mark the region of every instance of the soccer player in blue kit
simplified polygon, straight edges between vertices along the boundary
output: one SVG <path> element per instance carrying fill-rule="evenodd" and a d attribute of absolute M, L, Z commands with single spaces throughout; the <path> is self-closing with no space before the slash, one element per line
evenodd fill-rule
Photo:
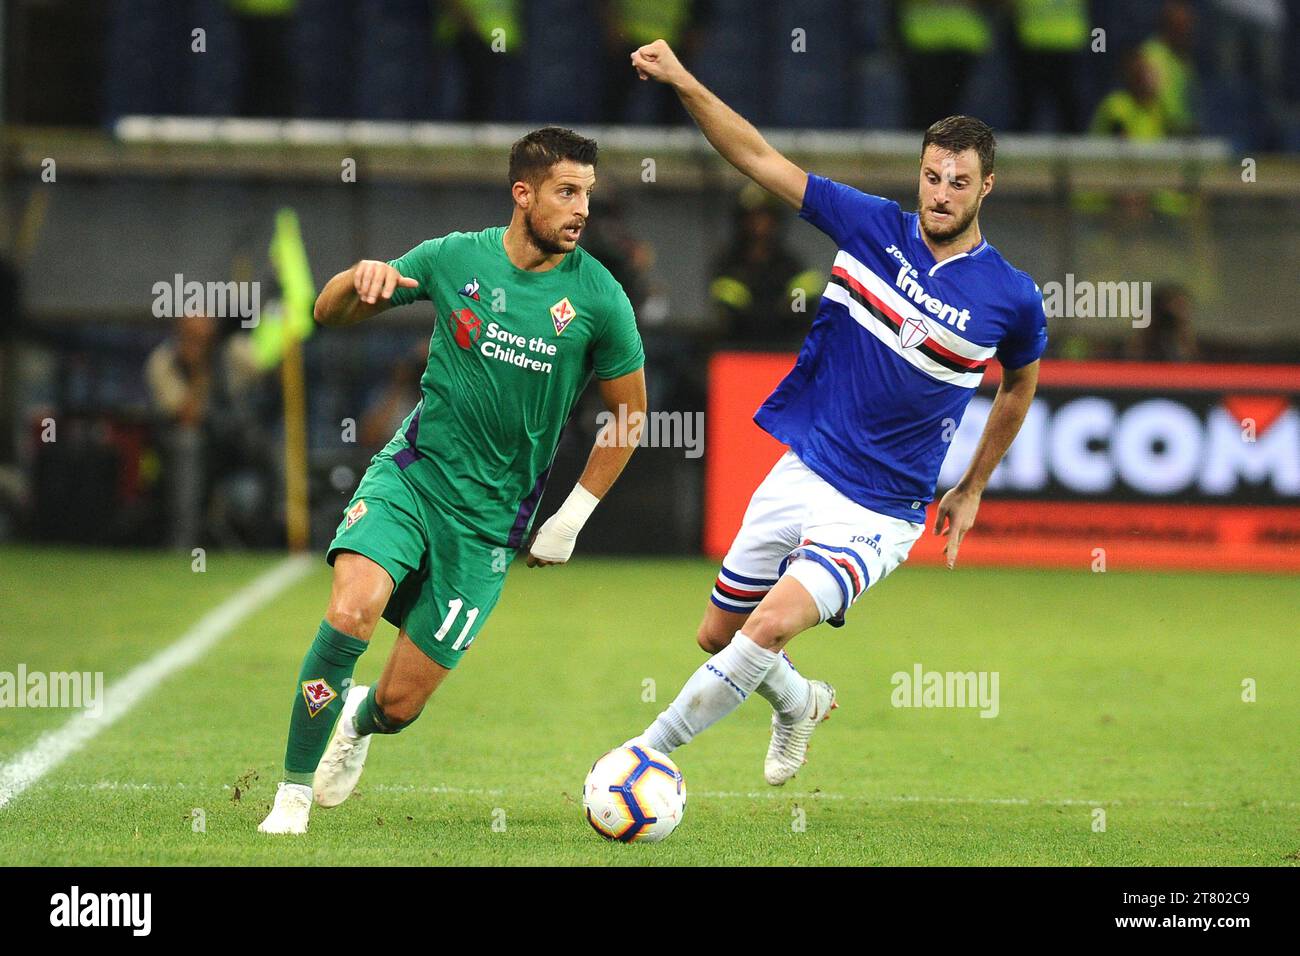
<path fill-rule="evenodd" d="M 670 753 L 734 710 L 755 691 L 773 705 L 772 732 L 763 770 L 768 784 L 782 785 L 800 770 L 813 729 L 837 706 L 833 686 L 801 676 L 783 650 L 792 637 L 823 621 L 838 626 L 861 595 L 899 565 L 925 529 L 925 513 L 950 439 L 989 363 L 996 358 L 1004 372 L 988 419 L 968 470 L 938 504 L 933 532 L 946 536 L 946 564 L 953 569 L 962 538 L 973 526 L 985 484 L 1017 433 L 1033 398 L 1047 335 L 1041 291 L 1030 277 L 1007 263 L 981 234 L 977 213 L 994 186 L 994 136 L 985 122 L 958 115 L 934 123 L 922 138 L 917 212 L 904 212 L 898 204 L 805 172 L 769 145 L 758 131 L 688 73 L 664 40 L 636 49 L 631 62 L 642 78 L 670 84 L 713 147 L 737 169 L 797 210 L 838 244 L 832 274 L 795 365 L 754 416 L 758 425 L 789 448 L 753 494 L 737 536 L 723 562 L 696 639 L 713 656 L 690 676 L 680 693 L 643 733 L 628 742 Z"/>

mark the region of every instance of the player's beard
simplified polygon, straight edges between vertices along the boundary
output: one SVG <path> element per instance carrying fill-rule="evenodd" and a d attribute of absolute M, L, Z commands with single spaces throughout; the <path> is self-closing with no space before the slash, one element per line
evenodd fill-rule
<path fill-rule="evenodd" d="M 525 229 L 530 242 L 546 255 L 559 255 L 566 254 L 572 250 L 565 246 L 560 227 L 547 232 L 541 231 L 534 222 L 532 212 L 528 211 L 524 217 Z"/>
<path fill-rule="evenodd" d="M 959 236 L 968 228 L 978 214 L 980 204 L 976 201 L 965 215 L 959 218 L 954 217 L 946 227 L 936 228 L 927 225 L 921 198 L 918 193 L 918 214 L 922 228 L 928 238 L 937 243 L 947 243 Z"/>

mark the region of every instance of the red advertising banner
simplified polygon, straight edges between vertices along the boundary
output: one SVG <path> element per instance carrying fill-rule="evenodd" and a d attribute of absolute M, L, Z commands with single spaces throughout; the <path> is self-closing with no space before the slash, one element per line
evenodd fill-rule
<path fill-rule="evenodd" d="M 1088 566 L 1103 554 L 1106 568 L 1212 568 L 1285 572 L 1300 571 L 1300 366 L 1271 366 L 1043 361 L 1038 393 L 1019 435 L 989 483 L 975 527 L 961 546 L 961 563 Z M 706 457 L 705 551 L 716 558 L 724 554 L 741 522 L 750 495 L 785 448 L 752 423 L 753 413 L 794 363 L 793 354 L 717 353 L 710 364 L 708 453 Z M 990 368 L 954 435 L 940 475 L 936 500 L 964 471 L 986 420 L 1000 376 L 996 364 Z M 909 561 L 941 562 L 944 539 L 926 533 L 913 549 Z M 932 526 L 935 504 L 926 511 Z"/>

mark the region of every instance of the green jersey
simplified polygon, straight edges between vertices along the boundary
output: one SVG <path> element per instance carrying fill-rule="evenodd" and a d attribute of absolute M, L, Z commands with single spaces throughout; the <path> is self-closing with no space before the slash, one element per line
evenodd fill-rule
<path fill-rule="evenodd" d="M 644 365 L 644 353 L 630 301 L 605 267 L 579 247 L 545 273 L 519 269 L 508 258 L 503 244 L 504 226 L 473 233 L 453 233 L 424 242 L 389 264 L 419 283 L 418 288 L 398 288 L 390 300 L 398 306 L 422 299 L 433 302 L 437 315 L 421 386 L 421 400 L 379 455 L 391 457 L 419 492 L 487 540 L 512 548 L 522 547 L 543 492 L 562 430 L 592 374 L 608 380 L 632 373 Z"/>

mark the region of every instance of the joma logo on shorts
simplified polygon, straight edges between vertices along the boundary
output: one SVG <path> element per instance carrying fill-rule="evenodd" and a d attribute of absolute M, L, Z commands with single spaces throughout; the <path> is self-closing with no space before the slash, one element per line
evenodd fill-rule
<path fill-rule="evenodd" d="M 882 534 L 878 533 L 874 536 L 869 538 L 864 535 L 855 535 L 851 537 L 850 543 L 855 544 L 865 544 L 873 549 L 878 555 L 882 555 L 881 540 Z"/>

